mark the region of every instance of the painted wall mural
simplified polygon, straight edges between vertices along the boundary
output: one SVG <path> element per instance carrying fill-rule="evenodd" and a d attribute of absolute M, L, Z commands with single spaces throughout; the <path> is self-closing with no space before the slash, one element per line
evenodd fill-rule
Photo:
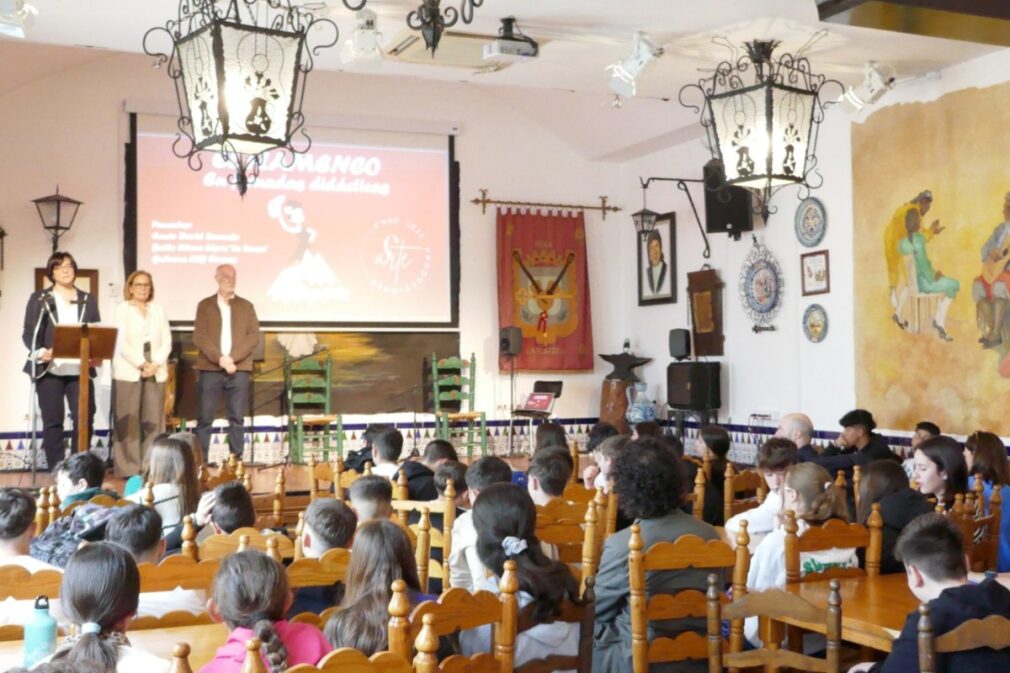
<path fill-rule="evenodd" d="M 871 410 L 881 427 L 911 430 L 920 419 L 936 422 L 944 432 L 963 434 L 982 429 L 1010 436 L 1010 416 L 1004 411 L 1010 386 L 1010 225 L 1010 83 L 950 93 L 932 102 L 889 106 L 872 115 L 865 123 L 853 125 L 852 143 L 854 218 L 854 282 L 857 403 Z"/>

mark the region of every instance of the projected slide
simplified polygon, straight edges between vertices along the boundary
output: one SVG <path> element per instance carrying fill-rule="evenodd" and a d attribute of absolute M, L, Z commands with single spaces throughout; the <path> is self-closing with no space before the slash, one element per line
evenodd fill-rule
<path fill-rule="evenodd" d="M 137 138 L 137 265 L 154 275 L 157 302 L 166 308 L 170 321 L 193 321 L 198 300 L 215 292 L 214 269 L 225 262 L 237 267 L 237 294 L 254 302 L 261 321 L 292 323 L 448 323 L 452 318 L 448 138 L 382 133 L 381 143 L 315 141 L 307 154 L 297 156 L 293 166 L 283 166 L 280 153 L 268 154 L 257 179 L 242 200 L 227 179 L 233 169 L 214 155 L 206 154 L 203 171 L 195 172 L 172 153 L 173 135 L 141 131 Z"/>

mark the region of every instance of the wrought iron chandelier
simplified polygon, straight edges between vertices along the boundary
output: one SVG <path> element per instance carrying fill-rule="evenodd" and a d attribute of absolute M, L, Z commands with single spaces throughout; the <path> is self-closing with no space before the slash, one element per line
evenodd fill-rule
<path fill-rule="evenodd" d="M 143 38 L 144 52 L 156 58 L 156 66 L 166 65 L 169 77 L 173 80 L 179 108 L 178 137 L 172 150 L 194 170 L 202 169 L 202 151 L 216 152 L 236 167 L 229 180 L 242 195 L 256 178 L 265 152 L 276 149 L 284 152 L 287 165 L 293 163 L 295 154 L 307 152 L 312 143 L 304 128 L 303 103 L 306 79 L 320 50 L 335 45 L 340 37 L 336 24 L 286 0 L 179 0 L 178 13 L 163 26 L 150 29 Z M 367 0 L 356 3 L 343 0 L 344 6 L 353 11 L 363 8 Z M 168 37 L 171 49 L 154 44 Z M 298 146 L 291 142 L 296 133 L 301 135 Z"/>
<path fill-rule="evenodd" d="M 843 92 L 844 88 L 840 82 L 812 72 L 809 60 L 800 54 L 784 54 L 773 60 L 773 52 L 780 42 L 756 40 L 745 44 L 746 54 L 720 63 L 711 75 L 681 88 L 679 96 L 680 104 L 699 113 L 713 157 L 724 164 L 725 184 L 749 188 L 759 193 L 759 212 L 765 219 L 776 210 L 768 205 L 773 194 L 784 186 L 800 185 L 802 199 L 824 182 L 817 170 L 816 149 L 819 127 L 823 120 L 826 107 L 836 101 L 821 96 L 825 87 L 835 85 Z"/>
<path fill-rule="evenodd" d="M 434 55 L 444 30 L 453 27 L 461 18 L 464 24 L 470 24 L 474 17 L 474 9 L 481 6 L 485 0 L 462 0 L 459 11 L 452 5 L 441 8 L 441 0 L 422 0 L 422 4 L 418 8 L 407 15 L 407 25 L 413 30 L 421 31 L 426 47 Z"/>

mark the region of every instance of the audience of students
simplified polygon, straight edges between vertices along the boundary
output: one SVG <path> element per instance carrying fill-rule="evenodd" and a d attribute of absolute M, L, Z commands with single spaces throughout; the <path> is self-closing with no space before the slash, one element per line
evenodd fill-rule
<path fill-rule="evenodd" d="M 200 497 L 200 485 L 192 447 L 180 439 L 164 433 L 154 438 L 147 451 L 143 476 L 143 482 L 153 484 L 153 507 L 158 511 L 166 531 L 178 526 L 182 521 L 183 517 L 196 512 Z M 146 489 L 141 489 L 126 498 L 140 505 L 146 495 Z"/>
<path fill-rule="evenodd" d="M 82 547 L 73 554 L 66 566 L 60 590 L 60 602 L 63 614 L 75 628 L 78 635 L 64 638 L 61 646 L 52 657 L 52 662 L 67 661 L 80 666 L 91 673 L 167 673 L 171 668 L 170 662 L 131 645 L 125 634 L 130 621 L 137 612 L 140 592 L 140 578 L 137 565 L 130 553 L 118 545 L 106 542 L 96 542 Z"/>
<path fill-rule="evenodd" d="M 246 642 L 255 635 L 261 642 L 260 651 L 271 673 L 280 673 L 290 667 L 300 664 L 314 665 L 333 648 L 314 625 L 287 622 L 285 616 L 292 602 L 285 569 L 264 553 L 254 550 L 232 553 L 224 558 L 215 576 L 208 610 L 214 619 L 225 624 L 230 632 L 225 644 L 217 650 L 214 658 L 200 669 L 199 673 L 240 673 L 246 654 Z"/>
<path fill-rule="evenodd" d="M 377 432 L 372 439 L 372 453 L 373 465 L 372 474 L 392 480 L 400 469 L 399 461 L 403 446 L 403 437 L 399 430 L 390 428 Z"/>
<path fill-rule="evenodd" d="M 876 424 L 871 413 L 863 409 L 855 409 L 845 414 L 839 421 L 843 429 L 837 438 L 834 447 L 830 447 L 820 455 L 807 459 L 820 465 L 834 475 L 839 470 L 845 470 L 847 480 L 851 482 L 852 468 L 857 465 L 862 466 L 876 460 L 888 459 L 898 461 L 898 457 L 893 453 L 883 438 L 875 432 Z M 803 457 L 800 461 L 805 462 Z"/>
<path fill-rule="evenodd" d="M 773 437 L 788 439 L 798 447 L 798 462 L 811 460 L 819 455 L 811 444 L 814 431 L 813 423 L 807 415 L 800 413 L 790 413 L 783 416 Z"/>
<path fill-rule="evenodd" d="M 145 563 L 156 565 L 161 561 L 166 549 L 166 542 L 162 537 L 162 518 L 156 509 L 138 505 L 132 505 L 121 508 L 109 521 L 106 527 L 105 540 L 123 547 L 131 554 L 138 565 Z M 149 616 L 160 617 L 172 611 L 184 611 L 196 614 L 205 612 L 206 592 L 199 590 L 177 588 L 170 591 L 148 592 L 140 594 L 137 616 Z"/>
<path fill-rule="evenodd" d="M 977 585 L 968 581 L 963 539 L 957 526 L 942 514 L 930 513 L 918 517 L 907 526 L 898 539 L 895 549 L 895 557 L 904 564 L 909 588 L 918 600 L 929 604 L 933 636 L 941 636 L 967 621 L 994 615 L 1010 618 L 1010 591 L 993 579 L 986 579 Z M 909 615 L 899 635 L 893 642 L 891 652 L 883 662 L 859 664 L 849 669 L 849 673 L 917 673 L 921 670 L 917 644 L 920 613 L 915 609 Z M 1010 670 L 1010 650 L 995 651 L 986 647 L 947 655 L 936 654 L 935 670 L 956 673 L 991 673 Z"/>
<path fill-rule="evenodd" d="M 303 556 L 307 558 L 319 558 L 328 551 L 335 548 L 350 548 L 357 526 L 357 517 L 354 511 L 341 501 L 330 498 L 324 498 L 313 501 L 306 510 L 302 539 Z M 295 591 L 293 603 L 288 612 L 289 618 L 304 612 L 319 613 L 338 604 L 342 598 L 345 588 L 343 582 L 338 580 L 334 584 L 299 588 Z"/>
<path fill-rule="evenodd" d="M 98 495 L 107 495 L 113 498 L 118 498 L 118 494 L 110 490 L 103 490 L 102 485 L 105 474 L 105 462 L 90 450 L 74 454 L 57 464 L 55 470 L 56 476 L 55 481 L 57 492 L 61 507 L 65 509 L 71 504 L 80 501 L 86 501 Z"/>
<path fill-rule="evenodd" d="M 568 450 L 568 439 L 563 427 L 559 424 L 550 422 L 546 422 L 536 426 L 535 437 L 535 448 L 534 453 L 538 452 L 542 449 L 551 446 L 561 447 Z"/>
<path fill-rule="evenodd" d="M 902 462 L 902 466 L 907 475 L 910 480 L 914 478 L 914 453 L 923 442 L 933 437 L 939 436 L 942 433 L 937 425 L 929 421 L 921 421 L 915 425 L 915 429 L 910 439 L 911 451 L 907 458 Z"/>
<path fill-rule="evenodd" d="M 630 442 L 615 458 L 613 469 L 614 490 L 623 511 L 638 522 L 645 550 L 659 541 L 674 541 L 682 535 L 693 534 L 705 540 L 718 539 L 718 534 L 712 526 L 696 519 L 680 509 L 684 478 L 679 459 L 666 443 L 652 436 Z M 625 671 L 631 669 L 631 626 L 628 548 L 630 529 L 624 529 L 605 539 L 596 583 L 595 626 L 592 671 Z M 651 572 L 648 579 L 649 593 L 675 592 L 686 589 L 706 590 L 708 571 L 703 569 Z M 650 632 L 657 636 L 672 636 L 686 629 L 704 631 L 704 620 L 688 619 L 650 623 Z"/>
<path fill-rule="evenodd" d="M 976 478 L 983 482 L 984 514 L 989 515 L 989 504 L 994 488 L 999 485 L 1001 499 L 1000 544 L 998 553 L 997 568 L 999 572 L 1010 571 L 1010 465 L 1008 461 L 1007 450 L 1000 438 L 993 433 L 979 431 L 969 436 L 966 441 L 964 455 L 969 475 L 969 489 L 973 488 Z"/>
<path fill-rule="evenodd" d="M 719 425 L 704 425 L 699 430 L 695 442 L 694 448 L 699 457 L 708 462 L 710 473 L 706 478 L 702 519 L 713 526 L 721 526 L 725 523 L 724 514 L 724 489 L 726 468 L 729 463 L 727 457 L 731 444 L 729 433 Z"/>
<path fill-rule="evenodd" d="M 450 586 L 473 590 L 477 581 L 486 576 L 486 570 L 480 560 L 476 550 L 477 534 L 473 524 L 472 511 L 467 511 L 456 518 L 452 531 L 452 545 L 449 558 L 450 572 Z M 511 483 L 512 471 L 508 464 L 500 458 L 492 456 L 485 456 L 476 461 L 468 467 L 466 474 L 470 503 L 475 502 L 481 490 L 495 483 Z"/>
<path fill-rule="evenodd" d="M 529 494 L 535 505 L 544 506 L 561 498 L 567 485 L 570 481 L 572 470 L 571 466 L 572 460 L 570 456 L 565 457 L 560 451 L 551 451 L 545 450 L 534 456 L 529 465 L 527 486 Z"/>
<path fill-rule="evenodd" d="M 794 511 L 797 524 L 797 535 L 801 536 L 811 526 L 820 525 L 832 519 L 850 522 L 844 489 L 835 485 L 832 476 L 821 466 L 811 461 L 794 465 L 787 470 L 782 490 L 782 511 Z M 779 525 L 763 539 L 754 552 L 750 564 L 747 581 L 747 588 L 753 591 L 786 586 L 785 533 L 784 525 Z M 802 574 L 833 568 L 858 568 L 858 559 L 854 548 L 838 548 L 800 554 L 800 570 Z M 748 618 L 745 624 L 745 635 L 748 641 L 757 642 L 757 618 Z"/>
<path fill-rule="evenodd" d="M 610 470 L 616 455 L 631 441 L 628 435 L 613 435 L 600 442 L 593 450 L 591 456 L 594 464 L 587 467 L 582 476 L 584 487 L 593 489 L 602 488 L 609 493 Z"/>
<path fill-rule="evenodd" d="M 193 520 L 194 526 L 197 530 L 196 542 L 199 543 L 215 534 L 229 534 L 240 528 L 255 526 L 256 515 L 252 497 L 240 482 L 229 482 L 217 486 L 214 490 L 205 492 L 201 497 Z M 175 528 L 165 535 L 167 550 L 169 554 L 177 552 L 182 546 L 182 526 Z"/>
<path fill-rule="evenodd" d="M 360 477 L 353 482 L 348 490 L 349 494 L 350 505 L 357 516 L 359 526 L 366 522 L 376 520 L 388 520 L 392 515 L 392 485 L 388 478 L 374 475 Z"/>
<path fill-rule="evenodd" d="M 782 506 L 782 488 L 787 470 L 798 462 L 798 450 L 793 440 L 775 436 L 766 441 L 759 449 L 756 456 L 757 468 L 763 477 L 768 488 L 763 502 L 757 507 L 738 514 L 726 521 L 725 528 L 731 545 L 736 546 L 736 537 L 740 530 L 740 521 L 747 521 L 747 529 L 750 540 L 749 549 L 753 553 L 766 535 L 775 529 Z"/>
<path fill-rule="evenodd" d="M 44 570 L 60 570 L 29 555 L 29 542 L 35 532 L 36 503 L 27 492 L 16 488 L 5 487 L 0 489 L 0 566 L 19 566 L 32 573 Z M 0 602 L 0 626 L 14 624 L 23 625 L 31 618 L 34 608 L 34 600 L 18 600 L 8 597 Z"/>
<path fill-rule="evenodd" d="M 362 524 L 356 534 L 347 575 L 346 591 L 340 605 L 341 609 L 331 616 L 324 629 L 326 638 L 334 648 L 352 647 L 363 652 L 368 656 L 388 648 L 388 608 L 392 595 L 392 583 L 397 580 L 404 580 L 412 607 L 425 600 L 435 600 L 435 596 L 422 593 L 415 560 L 408 538 L 403 530 L 391 521 L 375 520 Z"/>
<path fill-rule="evenodd" d="M 477 553 L 481 562 L 492 574 L 476 582 L 476 589 L 498 593 L 505 562 L 510 559 L 516 563 L 516 573 L 519 584 L 518 605 L 520 610 L 532 605 L 533 617 L 539 624 L 517 635 L 514 647 L 514 666 L 520 666 L 532 659 L 544 658 L 550 655 L 575 656 L 578 652 L 580 624 L 565 622 L 552 622 L 560 613 L 561 604 L 566 599 L 579 602 L 579 584 L 565 563 L 547 558 L 536 535 L 536 508 L 529 494 L 519 486 L 509 483 L 491 484 L 482 490 L 473 507 L 473 520 L 477 535 Z M 492 652 L 492 631 L 489 625 L 460 633 L 460 646 L 463 654 L 468 656 L 478 652 Z M 559 463 L 559 458 L 551 458 L 553 462 Z"/>
<path fill-rule="evenodd" d="M 903 572 L 904 568 L 894 555 L 895 545 L 900 534 L 909 523 L 920 515 L 933 511 L 933 506 L 921 493 L 911 488 L 908 478 L 903 468 L 892 460 L 873 461 L 862 469 L 859 491 L 860 497 L 856 519 L 862 525 L 866 526 L 874 504 L 879 503 L 883 526 L 880 571 L 882 575 Z M 861 568 L 865 557 L 864 550 L 859 549 Z"/>
<path fill-rule="evenodd" d="M 580 453 L 591 453 L 606 439 L 621 434 L 619 430 L 613 425 L 607 422 L 598 422 L 592 426 L 588 434 L 587 441 L 585 445 L 580 449 Z"/>
<path fill-rule="evenodd" d="M 953 438 L 942 435 L 924 441 L 914 453 L 914 477 L 921 493 L 934 497 L 938 503 L 949 509 L 954 503 L 956 494 L 965 494 L 968 486 L 967 467 L 962 446 Z"/>
<path fill-rule="evenodd" d="M 400 472 L 406 473 L 408 483 L 408 499 L 421 501 L 434 500 L 437 496 L 434 484 L 434 474 L 436 469 L 446 461 L 458 461 L 458 456 L 455 449 L 451 443 L 443 439 L 436 439 L 429 442 L 425 448 L 420 461 L 412 460 L 405 461 L 393 479 L 398 479 Z"/>

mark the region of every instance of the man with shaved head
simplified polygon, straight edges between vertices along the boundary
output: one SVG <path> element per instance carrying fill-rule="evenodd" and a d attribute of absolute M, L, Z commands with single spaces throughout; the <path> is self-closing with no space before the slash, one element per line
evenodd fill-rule
<path fill-rule="evenodd" d="M 193 337 L 194 344 L 199 351 L 195 367 L 198 372 L 198 421 L 196 432 L 206 459 L 209 451 L 211 429 L 222 395 L 226 396 L 229 425 L 228 438 L 230 452 L 241 458 L 243 452 L 244 422 L 249 400 L 249 382 L 253 361 L 253 353 L 259 342 L 259 322 L 252 303 L 235 295 L 237 276 L 236 268 L 228 263 L 217 267 L 215 277 L 218 287 L 217 293 L 200 301 L 197 308 Z"/>
<path fill-rule="evenodd" d="M 811 445 L 814 428 L 810 418 L 803 413 L 791 413 L 782 417 L 774 436 L 787 439 L 793 441 L 799 449 L 798 454 L 800 462 L 808 461 L 818 455 Z"/>

